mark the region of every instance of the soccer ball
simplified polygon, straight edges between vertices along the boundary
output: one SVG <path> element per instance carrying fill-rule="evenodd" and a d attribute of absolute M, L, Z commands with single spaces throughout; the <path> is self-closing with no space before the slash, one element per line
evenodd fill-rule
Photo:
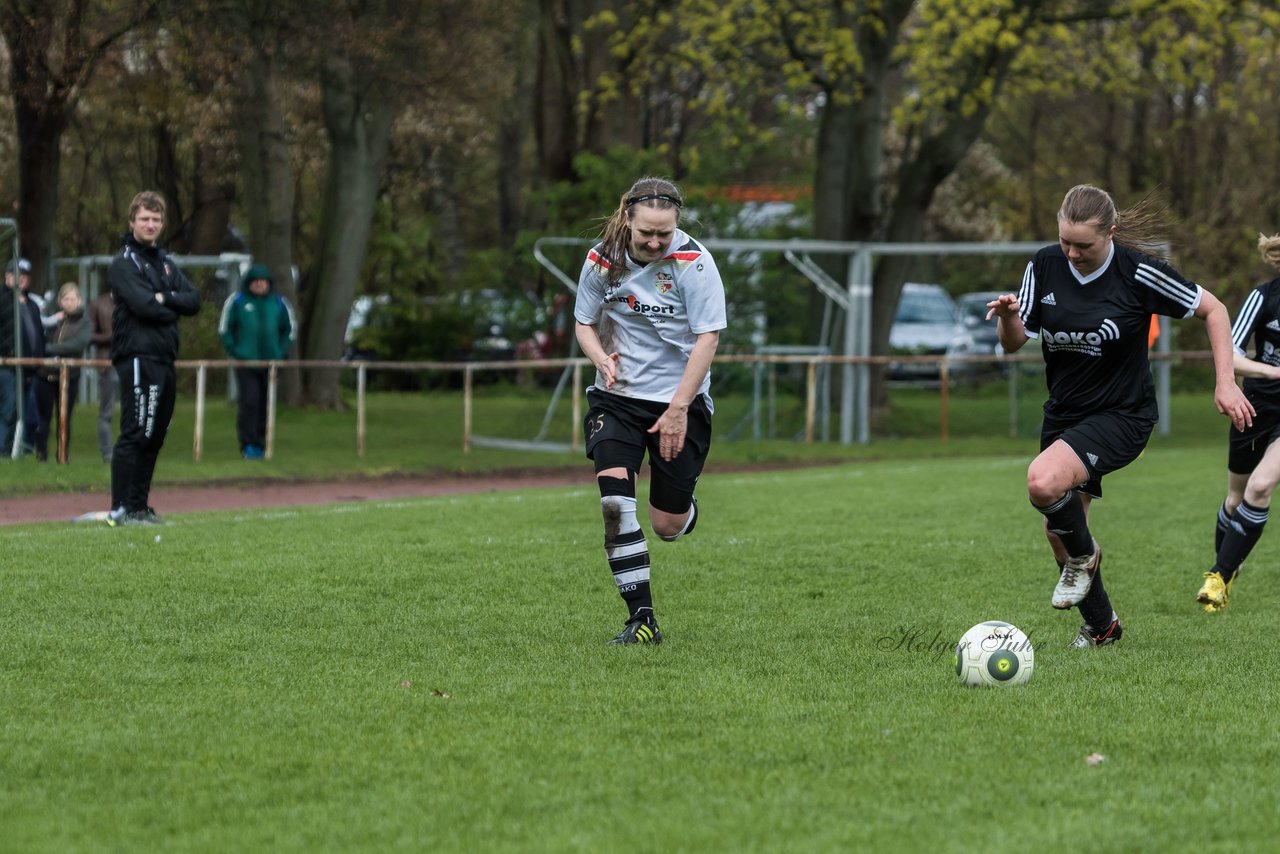
<path fill-rule="evenodd" d="M 994 687 L 1025 684 L 1031 676 L 1034 666 L 1034 654 L 1032 645 L 1026 634 L 1011 624 L 1000 621 L 985 621 L 974 626 L 964 633 L 957 646 L 955 654 L 955 670 L 960 681 L 965 685 Z"/>

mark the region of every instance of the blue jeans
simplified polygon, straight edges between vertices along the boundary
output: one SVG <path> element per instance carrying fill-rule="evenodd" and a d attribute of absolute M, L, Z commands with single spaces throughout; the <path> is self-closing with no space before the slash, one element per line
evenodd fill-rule
<path fill-rule="evenodd" d="M 0 368 L 0 439 L 3 443 L 0 447 L 0 458 L 9 458 L 12 451 L 17 414 L 17 389 L 15 372 L 12 367 Z"/>

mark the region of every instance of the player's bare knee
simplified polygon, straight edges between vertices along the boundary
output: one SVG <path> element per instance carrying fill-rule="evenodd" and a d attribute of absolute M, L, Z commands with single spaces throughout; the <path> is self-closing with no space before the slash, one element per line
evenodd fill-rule
<path fill-rule="evenodd" d="M 1269 506 L 1276 484 L 1267 482 L 1255 483 L 1251 481 L 1246 488 L 1242 499 L 1252 506 L 1261 508 Z M 1230 512 L 1234 512 L 1235 508 L 1231 507 Z"/>
<path fill-rule="evenodd" d="M 683 513 L 677 513 L 661 510 L 651 505 L 649 509 L 650 523 L 655 534 L 665 541 L 674 541 L 691 532 L 696 524 L 698 511 L 696 500 L 691 500 L 688 510 Z"/>
<path fill-rule="evenodd" d="M 1039 507 L 1049 506 L 1059 500 L 1066 493 L 1065 489 L 1061 488 L 1054 478 L 1048 477 L 1033 476 L 1029 472 L 1027 486 L 1028 496 L 1032 504 Z"/>
<path fill-rule="evenodd" d="M 673 515 L 662 511 L 656 511 L 651 506 L 650 511 L 650 521 L 653 532 L 663 540 L 672 541 L 679 538 L 683 532 L 687 518 Z"/>

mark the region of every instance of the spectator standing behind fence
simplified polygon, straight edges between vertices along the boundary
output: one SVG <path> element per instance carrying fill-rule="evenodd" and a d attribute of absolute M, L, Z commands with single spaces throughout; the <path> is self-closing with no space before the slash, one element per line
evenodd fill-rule
<path fill-rule="evenodd" d="M 287 358 L 294 336 L 296 325 L 292 308 L 285 298 L 272 292 L 273 282 L 267 266 L 258 264 L 249 268 L 242 281 L 242 288 L 228 297 L 223 306 L 218 333 L 231 359 L 247 361 L 278 361 Z M 263 460 L 266 438 L 269 368 L 235 365 L 234 372 L 238 393 L 237 434 L 242 456 L 248 460 Z"/>
<path fill-rule="evenodd" d="M 109 365 L 98 370 L 99 415 L 97 425 L 97 435 L 102 458 L 105 463 L 110 463 L 112 459 L 113 436 L 111 423 L 119 396 L 119 379 L 113 366 Z M 109 360 L 113 325 L 112 320 L 115 304 L 113 295 L 109 289 L 89 303 L 88 314 L 91 330 L 91 340 L 95 347 L 95 358 Z"/>
<path fill-rule="evenodd" d="M 14 266 L 17 286 L 19 290 L 20 336 L 21 354 L 22 358 L 45 358 L 45 336 L 40 302 L 34 295 L 29 293 L 31 263 L 23 257 Z M 34 389 L 33 378 L 36 370 L 31 367 L 21 368 L 22 384 L 19 391 L 23 396 L 24 409 L 23 416 L 23 453 L 33 450 L 33 436 L 36 430 Z"/>
<path fill-rule="evenodd" d="M 17 414 L 17 399 L 18 391 L 16 367 L 7 365 L 0 367 L 0 443 L 0 457 L 7 459 L 12 454 Z M 0 290 L 0 359 L 14 357 L 16 352 L 14 334 L 16 293 L 18 262 L 12 260 L 6 268 L 4 275 L 5 288 Z"/>
<path fill-rule="evenodd" d="M 81 300 L 78 286 L 71 281 L 60 286 L 57 295 L 57 304 L 60 310 L 49 316 L 55 322 L 48 330 L 45 348 L 47 356 L 72 359 L 81 359 L 90 342 L 90 326 Z M 47 462 L 49 437 L 54 424 L 60 422 L 63 418 L 54 419 L 55 404 L 60 400 L 61 367 L 41 367 L 36 369 L 33 383 L 36 423 L 34 445 L 37 460 Z M 70 367 L 68 371 L 68 392 L 65 418 L 67 425 L 66 439 L 68 458 L 71 432 L 71 417 L 77 398 L 80 367 Z"/>
<path fill-rule="evenodd" d="M 120 434 L 112 454 L 112 507 L 108 524 L 164 524 L 148 503 L 153 474 L 173 413 L 176 396 L 175 364 L 179 347 L 178 317 L 196 315 L 200 308 L 200 295 L 157 243 L 164 224 L 165 202 L 160 194 L 144 190 L 133 198 L 129 212 L 129 229 L 123 236 L 123 245 L 108 269 L 108 279 L 115 301 L 111 355 L 121 390 L 121 415 Z"/>

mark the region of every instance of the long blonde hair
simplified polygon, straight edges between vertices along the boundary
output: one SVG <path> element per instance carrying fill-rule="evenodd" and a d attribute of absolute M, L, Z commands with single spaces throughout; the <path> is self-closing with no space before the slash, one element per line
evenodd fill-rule
<path fill-rule="evenodd" d="M 1162 234 L 1167 234 L 1169 226 L 1166 220 L 1167 206 L 1153 194 L 1148 194 L 1136 204 L 1119 212 L 1110 194 L 1095 186 L 1084 184 L 1073 187 L 1066 195 L 1058 212 L 1058 220 L 1076 224 L 1096 223 L 1099 233 L 1104 233 L 1115 225 L 1114 241 L 1151 255 L 1166 258 L 1170 255 L 1170 243 Z"/>
<path fill-rule="evenodd" d="M 602 229 L 599 252 L 608 263 L 607 279 L 610 284 L 618 284 L 628 271 L 627 248 L 630 237 L 631 208 L 640 205 L 661 210 L 675 209 L 677 213 L 677 226 L 683 202 L 679 188 L 672 182 L 663 178 L 647 176 L 636 181 L 628 191 L 622 195 L 618 207 L 606 221 Z"/>

